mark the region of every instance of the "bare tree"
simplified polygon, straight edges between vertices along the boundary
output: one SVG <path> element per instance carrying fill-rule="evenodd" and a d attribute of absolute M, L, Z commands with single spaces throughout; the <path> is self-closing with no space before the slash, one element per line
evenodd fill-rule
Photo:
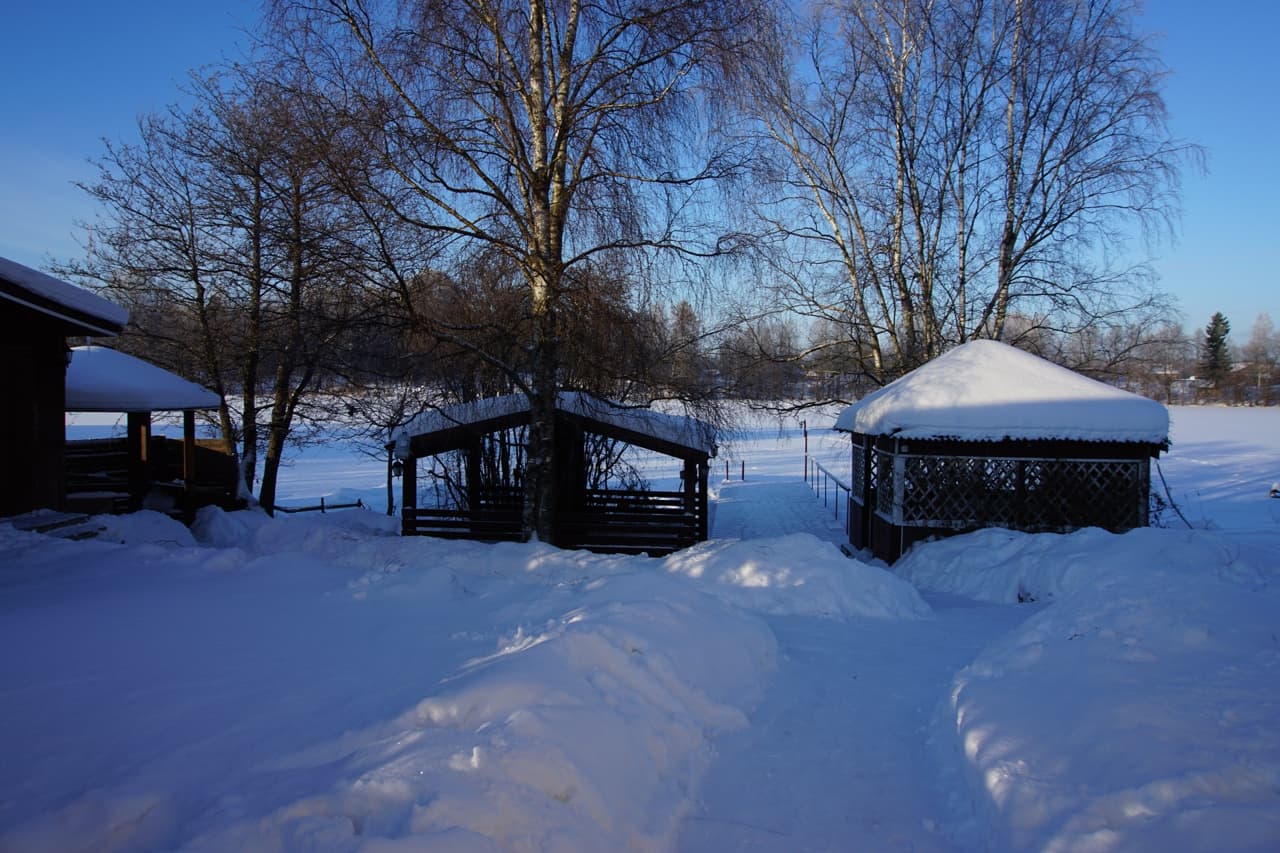
<path fill-rule="evenodd" d="M 1273 393 L 1275 386 L 1277 366 L 1280 365 L 1280 336 L 1276 332 L 1268 313 L 1259 313 L 1251 329 L 1249 340 L 1241 349 L 1241 360 L 1248 366 L 1254 386 L 1253 395 L 1253 403 L 1260 405 L 1270 405 L 1274 404 Z"/>
<path fill-rule="evenodd" d="M 751 108 L 784 158 L 771 168 L 757 209 L 782 239 L 783 260 L 775 265 L 785 299 L 807 316 L 844 325 L 866 373 L 882 382 L 973 336 L 1017 341 L 1019 329 L 1073 333 L 1100 322 L 1119 328 L 1134 311 L 1164 310 L 1163 299 L 1148 290 L 1145 268 L 1119 263 L 1125 232 L 1135 224 L 1165 225 L 1174 212 L 1179 163 L 1197 150 L 1169 136 L 1160 89 L 1164 66 L 1137 26 L 1138 4 L 1126 0 L 825 0 L 792 32 L 779 34 L 777 50 L 752 67 Z M 1014 316 L 1043 318 L 1043 324 L 1009 324 Z"/>
<path fill-rule="evenodd" d="M 748 40 L 759 32 L 760 8 L 750 2 L 684 0 L 655 4 L 624 0 L 586 4 L 556 0 L 437 0 L 395 3 L 360 0 L 277 1 L 278 29 L 301 67 L 367 120 L 365 142 L 395 180 L 374 188 L 387 208 L 424 231 L 453 236 L 469 252 L 479 245 L 508 259 L 524 279 L 531 336 L 527 366 L 510 365 L 509 378 L 530 399 L 532 415 L 525 481 L 524 526 L 528 534 L 549 537 L 554 513 L 554 405 L 560 384 L 565 310 L 592 278 L 571 273 L 600 257 L 666 250 L 704 254 L 717 252 L 714 233 L 695 230 L 700 190 L 733 168 L 722 152 L 706 149 L 706 86 L 724 75 Z"/>
<path fill-rule="evenodd" d="M 194 82 L 195 107 L 141 120 L 137 145 L 109 145 L 96 181 L 83 187 L 103 206 L 103 214 L 93 227 L 89 258 L 71 271 L 103 281 L 122 301 L 149 309 L 135 314 L 133 330 L 150 357 L 210 385 L 220 395 L 219 425 L 229 445 L 238 449 L 244 481 L 251 488 L 260 475 L 259 501 L 270 512 L 274 506 L 278 471 L 285 448 L 308 396 L 314 392 L 334 341 L 350 332 L 356 271 L 352 264 L 353 219 L 332 166 L 353 160 L 332 124 L 315 124 L 318 113 L 300 102 L 297 90 L 277 85 L 273 69 L 238 65 Z"/>

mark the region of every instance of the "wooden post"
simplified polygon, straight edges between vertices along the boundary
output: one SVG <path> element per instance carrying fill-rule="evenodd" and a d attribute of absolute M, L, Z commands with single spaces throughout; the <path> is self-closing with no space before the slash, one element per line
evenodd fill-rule
<path fill-rule="evenodd" d="M 804 480 L 807 484 L 809 480 L 809 456 L 808 441 L 807 420 L 802 420 L 801 425 L 803 433 L 804 465 Z"/>
<path fill-rule="evenodd" d="M 389 517 L 393 516 L 395 510 L 394 487 L 393 482 L 394 478 L 393 471 L 394 461 L 394 456 L 393 452 L 388 452 L 386 485 L 387 493 L 387 508 L 386 512 Z"/>
<path fill-rule="evenodd" d="M 699 518 L 700 503 L 698 491 L 699 487 L 698 464 L 694 459 L 684 458 L 680 477 L 682 489 L 682 507 L 684 512 L 693 514 L 694 518 Z M 699 536 L 701 536 L 701 523 L 699 519 Z"/>
<path fill-rule="evenodd" d="M 709 517 L 708 494 L 709 460 L 698 463 L 698 495 L 699 517 L 699 531 L 700 541 L 706 541 L 709 537 Z"/>
<path fill-rule="evenodd" d="M 151 476 L 148 462 L 151 427 L 151 412 L 128 412 L 127 417 L 128 485 L 132 508 L 140 508 L 142 500 L 150 486 Z"/>
<path fill-rule="evenodd" d="M 403 484 L 402 501 L 402 534 L 407 534 L 415 532 L 411 529 L 415 521 L 410 518 L 411 511 L 417 508 L 416 458 L 411 455 L 403 460 L 403 469 L 402 480 Z"/>
<path fill-rule="evenodd" d="M 184 485 L 184 491 L 190 492 L 196 477 L 196 468 L 197 452 L 194 410 L 183 410 L 183 419 L 182 469 Z"/>
<path fill-rule="evenodd" d="M 470 513 L 470 517 L 473 522 L 478 519 L 482 501 L 482 481 L 483 477 L 482 456 L 483 446 L 481 437 L 477 435 L 468 441 L 466 449 L 465 483 L 467 507 Z"/>

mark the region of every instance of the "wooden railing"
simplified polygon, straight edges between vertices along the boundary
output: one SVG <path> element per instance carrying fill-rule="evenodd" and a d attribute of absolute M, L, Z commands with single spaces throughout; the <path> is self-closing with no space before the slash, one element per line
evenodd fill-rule
<path fill-rule="evenodd" d="M 618 490 L 588 490 L 581 510 L 562 512 L 559 517 L 558 532 L 560 546 L 613 553 L 647 553 L 653 556 L 664 555 L 699 542 L 701 528 L 699 515 L 686 505 L 686 496 L 680 492 L 637 492 Z"/>
<path fill-rule="evenodd" d="M 235 505 L 239 473 L 235 458 L 221 451 L 212 441 L 199 441 L 193 452 L 195 471 L 190 483 L 184 481 L 184 441 L 152 435 L 144 459 L 131 459 L 128 438 L 74 440 L 66 443 L 64 456 L 66 476 L 65 495 L 68 506 L 91 512 L 123 512 L 138 508 L 145 493 L 149 491 L 172 496 L 178 509 L 193 512 L 196 507 L 212 503 L 229 508 Z"/>
<path fill-rule="evenodd" d="M 442 538 L 471 539 L 482 541 L 518 541 L 522 539 L 521 507 L 516 505 L 482 507 L 477 509 L 406 508 L 402 512 L 402 535 L 424 535 Z"/>
<path fill-rule="evenodd" d="M 639 492 L 620 490 L 588 490 L 579 509 L 561 509 L 557 516 L 556 543 L 559 547 L 618 553 L 664 555 L 699 542 L 702 527 L 700 515 L 687 507 L 682 492 Z M 488 501 L 476 509 L 409 508 L 402 512 L 402 532 L 406 535 L 422 535 L 490 541 L 519 541 L 522 537 L 520 503 Z"/>
<path fill-rule="evenodd" d="M 65 499 L 67 506 L 77 510 L 95 513 L 113 513 L 130 511 L 133 501 L 130 478 L 130 460 L 127 442 L 124 438 L 78 440 L 67 443 L 64 456 L 65 476 Z"/>

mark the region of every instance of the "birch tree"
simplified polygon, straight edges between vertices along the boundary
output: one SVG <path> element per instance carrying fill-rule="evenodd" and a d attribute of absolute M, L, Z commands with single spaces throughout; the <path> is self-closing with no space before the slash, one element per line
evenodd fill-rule
<path fill-rule="evenodd" d="M 779 35 L 777 51 L 754 67 L 750 106 L 781 156 L 756 207 L 783 239 L 784 260 L 776 264 L 784 298 L 799 311 L 846 328 L 845 346 L 858 351 L 862 372 L 882 382 L 971 337 L 1015 340 L 1021 324 L 1009 325 L 1011 315 L 1042 317 L 1053 332 L 1069 334 L 1094 325 L 1120 327 L 1133 311 L 1160 307 L 1141 266 L 1123 262 L 1125 237 L 1146 227 L 1165 227 L 1175 213 L 1179 167 L 1196 150 L 1170 136 L 1160 92 L 1164 70 L 1159 56 L 1138 27 L 1138 4 L 1125 0 L 826 0 L 794 30 Z"/>
<path fill-rule="evenodd" d="M 754 3 L 731 0 L 603 0 L 413 0 L 397 3 L 368 0 L 276 0 L 275 17 L 282 38 L 302 68 L 364 120 L 364 141 L 395 180 L 376 189 L 386 209 L 425 232 L 449 236 L 466 252 L 480 247 L 510 259 L 523 277 L 532 336 L 526 365 L 509 365 L 510 379 L 530 400 L 532 415 L 525 477 L 524 526 L 528 534 L 548 538 L 554 518 L 554 405 L 560 385 L 564 314 L 576 288 L 593 277 L 570 272 L 592 263 L 618 264 L 634 253 L 669 251 L 702 255 L 718 252 L 714 230 L 699 228 L 700 192 L 735 166 L 725 151 L 707 147 L 710 87 L 724 78 L 759 28 L 763 12 Z"/>

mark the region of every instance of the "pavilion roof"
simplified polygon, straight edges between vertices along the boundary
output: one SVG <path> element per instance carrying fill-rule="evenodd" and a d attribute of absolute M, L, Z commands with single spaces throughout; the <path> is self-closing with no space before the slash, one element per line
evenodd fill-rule
<path fill-rule="evenodd" d="M 964 441 L 1061 440 L 1166 444 L 1170 422 L 1166 408 L 1158 402 L 1097 381 L 1006 344 L 989 340 L 974 340 L 953 349 L 841 411 L 834 429 L 857 433 L 919 439 L 948 439 Z"/>
<path fill-rule="evenodd" d="M 122 352 L 99 346 L 72 347 L 72 360 L 66 372 L 66 410 L 74 412 L 145 412 L 216 408 L 220 402 L 216 393 L 162 368 Z"/>

